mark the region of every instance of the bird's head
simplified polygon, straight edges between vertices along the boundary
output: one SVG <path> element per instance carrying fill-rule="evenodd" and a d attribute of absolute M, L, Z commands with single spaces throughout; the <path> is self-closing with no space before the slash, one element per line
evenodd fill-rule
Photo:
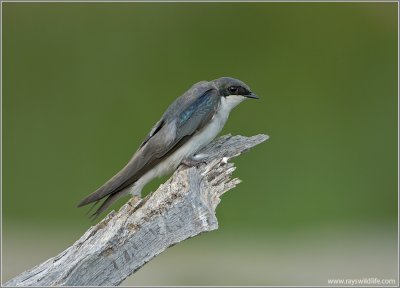
<path fill-rule="evenodd" d="M 213 81 L 219 92 L 222 97 L 232 97 L 232 96 L 236 98 L 239 97 L 243 98 L 242 100 L 247 99 L 245 98 L 254 99 L 260 99 L 257 95 L 252 92 L 248 85 L 247 85 L 243 82 L 237 79 L 229 77 L 223 77 L 213 80 Z"/>
<path fill-rule="evenodd" d="M 221 97 L 221 103 L 228 108 L 229 111 L 246 99 L 259 99 L 257 95 L 252 92 L 248 85 L 241 81 L 237 79 L 229 77 L 222 77 L 212 81 L 217 90 L 218 90 Z"/>

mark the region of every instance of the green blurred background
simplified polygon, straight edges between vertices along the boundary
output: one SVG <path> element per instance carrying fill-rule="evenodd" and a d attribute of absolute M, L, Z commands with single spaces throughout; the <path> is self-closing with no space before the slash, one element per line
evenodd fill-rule
<path fill-rule="evenodd" d="M 397 278 L 397 42 L 397 3 L 2 3 L 3 45 L 3 181 L 2 194 L 3 236 L 2 271 L 3 281 L 55 255 L 74 242 L 92 224 L 85 215 L 87 210 L 74 207 L 79 200 L 105 182 L 127 162 L 143 138 L 173 100 L 197 81 L 229 76 L 243 80 L 262 98 L 258 102 L 248 101 L 234 110 L 222 133 L 249 135 L 266 133 L 272 138 L 234 161 L 239 166 L 234 174 L 244 182 L 224 196 L 217 210 L 220 229 L 186 241 L 166 251 L 123 283 L 137 285 L 326 285 L 329 278 Z M 156 180 L 145 188 L 145 194 L 155 190 L 161 182 Z M 114 209 L 126 202 L 124 198 Z"/>

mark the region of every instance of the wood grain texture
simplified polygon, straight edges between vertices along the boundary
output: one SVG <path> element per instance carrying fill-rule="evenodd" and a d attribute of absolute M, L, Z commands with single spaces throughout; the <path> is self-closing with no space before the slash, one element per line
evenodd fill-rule
<path fill-rule="evenodd" d="M 266 135 L 261 134 L 250 137 L 225 135 L 212 142 L 200 152 L 208 155 L 205 163 L 195 167 L 188 167 L 181 165 L 173 175 L 153 193 L 143 199 L 132 198 L 117 212 L 112 211 L 98 224 L 89 228 L 82 237 L 71 246 L 58 255 L 29 270 L 24 272 L 2 285 L 7 286 L 85 286 L 118 285 L 125 279 L 139 269 L 146 263 L 171 246 L 203 232 L 214 230 L 218 228 L 218 222 L 215 214 L 215 210 L 220 201 L 221 195 L 234 187 L 241 181 L 237 178 L 231 179 L 231 175 L 235 168 L 228 160 L 237 156 L 254 146 L 268 139 Z"/>

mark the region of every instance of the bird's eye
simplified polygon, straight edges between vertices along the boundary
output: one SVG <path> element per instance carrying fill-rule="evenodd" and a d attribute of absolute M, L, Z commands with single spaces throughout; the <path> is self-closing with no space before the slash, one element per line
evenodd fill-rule
<path fill-rule="evenodd" d="M 228 89 L 229 91 L 232 95 L 237 94 L 237 93 L 239 89 L 239 87 L 235 86 L 230 86 Z"/>

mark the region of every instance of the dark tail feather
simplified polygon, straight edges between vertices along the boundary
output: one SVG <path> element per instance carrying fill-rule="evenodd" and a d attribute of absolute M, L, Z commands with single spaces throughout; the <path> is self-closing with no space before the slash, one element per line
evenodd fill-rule
<path fill-rule="evenodd" d="M 115 176 L 102 186 L 92 193 L 83 199 L 78 203 L 77 207 L 81 207 L 100 200 L 105 197 L 117 193 L 122 190 L 133 184 L 136 180 L 136 178 L 131 178 L 127 179 L 122 182 L 121 177 L 115 177 L 120 175 L 116 174 L 118 175 Z"/>
<path fill-rule="evenodd" d="M 89 204 L 94 202 L 98 203 L 99 199 L 100 200 L 108 194 L 103 193 L 103 191 L 102 187 L 100 188 L 83 199 L 78 203 L 77 207 L 81 207 Z M 112 191 L 108 192 L 111 193 L 112 193 Z"/>
<path fill-rule="evenodd" d="M 94 203 L 93 203 L 89 209 L 85 214 L 86 216 L 92 211 L 95 206 L 97 206 L 100 201 L 101 200 L 98 200 Z"/>
<path fill-rule="evenodd" d="M 127 194 L 129 192 L 125 189 L 123 189 L 113 194 L 109 195 L 106 199 L 101 205 L 90 217 L 92 221 L 96 220 L 98 216 L 102 213 L 108 208 L 116 201 L 121 197 Z M 98 201 L 90 208 L 89 212 L 95 205 L 96 205 Z"/>

